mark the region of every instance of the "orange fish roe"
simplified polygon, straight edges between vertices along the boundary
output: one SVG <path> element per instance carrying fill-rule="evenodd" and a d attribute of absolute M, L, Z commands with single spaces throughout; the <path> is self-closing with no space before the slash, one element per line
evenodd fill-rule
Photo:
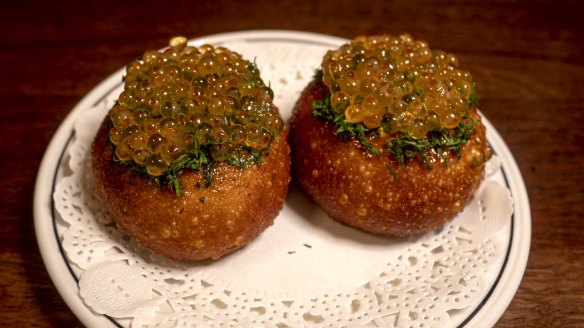
<path fill-rule="evenodd" d="M 442 128 L 453 129 L 468 115 L 472 101 L 474 84 L 469 73 L 458 68 L 459 64 L 456 56 L 440 50 L 431 50 L 425 41 L 414 40 L 410 35 L 404 34 L 397 37 L 386 35 L 363 37 L 358 37 L 336 50 L 328 51 L 322 62 L 323 82 L 331 92 L 330 104 L 334 113 L 343 113 L 348 123 L 360 123 L 370 129 L 382 128 L 389 129 L 388 133 L 404 132 L 415 138 L 425 138 L 428 132 Z M 389 123 L 382 127 L 382 122 Z"/>
<path fill-rule="evenodd" d="M 148 175 L 155 177 L 162 175 L 180 159 L 182 163 L 193 159 L 198 167 L 209 162 L 227 162 L 240 166 L 257 159 L 263 152 L 268 150 L 273 139 L 284 128 L 283 120 L 272 103 L 273 92 L 261 79 L 257 67 L 238 54 L 223 47 L 204 45 L 197 47 L 188 45 L 185 37 L 176 37 L 170 40 L 170 47 L 163 51 L 148 50 L 138 59 L 128 65 L 124 79 L 124 89 L 109 114 L 113 125 L 109 130 L 109 139 L 114 146 L 117 160 L 142 167 Z"/>

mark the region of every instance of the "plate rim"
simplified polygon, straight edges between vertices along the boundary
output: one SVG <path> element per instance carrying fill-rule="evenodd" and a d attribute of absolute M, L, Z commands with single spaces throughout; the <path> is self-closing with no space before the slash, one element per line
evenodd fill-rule
<path fill-rule="evenodd" d="M 103 89 L 112 90 L 121 84 L 120 77 L 125 67 L 121 67 L 94 87 L 75 105 L 60 124 L 47 146 L 38 170 L 35 185 L 33 204 L 34 227 L 38 246 L 45 266 L 53 283 L 66 304 L 84 325 L 90 326 L 107 324 L 122 327 L 115 320 L 106 315 L 96 314 L 81 301 L 77 288 L 71 288 L 72 283 L 77 286 L 78 278 L 67 265 L 58 265 L 54 259 L 57 254 L 64 254 L 58 236 L 57 228 L 47 229 L 45 220 L 50 216 L 54 216 L 56 211 L 54 206 L 53 193 L 58 171 L 61 166 L 67 147 L 74 134 L 74 125 L 78 118 L 85 110 L 100 102 L 99 95 L 103 94 Z M 489 142 L 496 144 L 497 154 L 505 165 L 504 176 L 514 200 L 514 212 L 511 219 L 512 227 L 509 247 L 501 271 L 483 300 L 460 326 L 473 327 L 493 326 L 500 318 L 512 300 L 521 282 L 528 261 L 531 239 L 531 216 L 528 196 L 522 175 L 510 150 L 497 131 L 487 118 L 483 117 L 488 128 Z M 267 30 L 238 31 L 221 33 L 198 37 L 188 41 L 197 44 L 211 43 L 218 44 L 245 39 L 247 41 L 259 40 L 264 42 L 269 39 L 326 45 L 341 44 L 349 40 L 340 37 L 312 32 L 288 30 Z M 517 215 L 519 209 L 521 215 Z"/>

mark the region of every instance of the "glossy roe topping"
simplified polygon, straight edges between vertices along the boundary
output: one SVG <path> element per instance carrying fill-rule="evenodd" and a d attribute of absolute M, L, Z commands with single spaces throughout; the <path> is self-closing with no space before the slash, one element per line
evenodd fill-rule
<path fill-rule="evenodd" d="M 415 40 L 410 36 L 406 34 L 397 37 L 386 35 L 366 37 L 358 37 L 351 42 L 334 51 L 329 51 L 324 57 L 322 67 L 324 84 L 328 87 L 331 93 L 330 103 L 333 111 L 337 113 L 343 113 L 348 123 L 361 123 L 369 129 L 381 128 L 389 133 L 405 132 L 415 138 L 425 138 L 428 132 L 442 128 L 455 129 L 467 114 L 473 101 L 473 91 L 474 85 L 471 75 L 466 71 L 458 69 L 458 57 L 439 50 L 431 50 L 425 41 Z"/>
<path fill-rule="evenodd" d="M 120 161 L 137 165 L 138 169 L 154 177 L 163 175 L 172 169 L 174 174 L 183 167 L 202 168 L 208 162 L 228 162 L 242 167 L 258 159 L 269 146 L 273 139 L 283 129 L 283 122 L 272 102 L 273 97 L 272 90 L 264 84 L 255 65 L 244 59 L 238 54 L 225 48 L 208 45 L 197 47 L 187 45 L 186 38 L 178 37 L 171 39 L 169 48 L 161 52 L 153 50 L 146 51 L 143 56 L 127 66 L 124 89 L 110 114 L 113 125 L 109 132 L 110 140 L 115 147 L 116 158 Z"/>

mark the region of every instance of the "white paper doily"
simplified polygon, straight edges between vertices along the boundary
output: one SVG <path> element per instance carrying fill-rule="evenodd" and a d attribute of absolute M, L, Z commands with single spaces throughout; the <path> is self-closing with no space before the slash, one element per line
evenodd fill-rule
<path fill-rule="evenodd" d="M 54 175 L 52 224 L 57 242 L 67 269 L 75 282 L 76 297 L 63 292 L 65 299 L 74 310 L 83 305 L 81 318 L 86 324 L 97 325 L 85 316 L 102 314 L 112 326 L 133 327 L 448 327 L 464 325 L 475 320 L 506 274 L 505 266 L 513 252 L 511 242 L 513 235 L 513 202 L 517 208 L 516 193 L 504 170 L 515 169 L 513 159 L 508 157 L 506 148 L 487 120 L 488 139 L 497 155 L 488 163 L 487 177 L 471 203 L 456 219 L 439 230 L 411 240 L 398 240 L 376 237 L 334 222 L 296 190 L 291 191 L 284 208 L 273 225 L 248 246 L 220 260 L 200 263 L 177 263 L 151 253 L 114 226 L 94 194 L 93 179 L 88 160 L 90 144 L 101 121 L 122 89 L 120 69 L 93 92 L 75 109 L 76 116 L 67 119 L 74 132 L 67 138 Z M 227 34 L 191 41 L 195 44 L 209 43 L 226 46 L 257 62 L 263 77 L 274 89 L 276 103 L 286 120 L 300 92 L 311 78 L 325 51 L 341 44 L 343 39 L 296 32 L 263 31 Z M 66 283 L 55 277 L 57 271 L 44 250 L 43 256 L 58 287 Z M 42 252 L 46 234 L 37 220 L 37 233 Z M 529 221 L 529 211 L 525 212 L 524 199 L 519 208 Z M 521 277 L 526 259 L 521 258 L 519 272 Z M 514 292 L 518 284 L 516 276 L 511 285 Z"/>

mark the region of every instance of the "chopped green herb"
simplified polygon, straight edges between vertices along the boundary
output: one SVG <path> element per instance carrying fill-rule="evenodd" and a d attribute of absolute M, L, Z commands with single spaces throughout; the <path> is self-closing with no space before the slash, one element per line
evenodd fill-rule
<path fill-rule="evenodd" d="M 396 181 L 399 181 L 400 179 L 400 178 L 397 172 L 393 167 L 391 164 L 387 163 L 386 162 L 386 166 L 389 170 Z"/>
<path fill-rule="evenodd" d="M 421 164 L 433 169 L 428 160 L 432 153 L 433 148 L 440 157 L 445 153 L 452 152 L 459 157 L 463 147 L 475 132 L 477 120 L 465 118 L 455 129 L 442 128 L 428 132 L 427 138 L 416 138 L 406 133 L 395 133 L 386 139 L 386 147 L 387 153 L 402 165 L 412 160 L 419 159 Z M 349 123 L 346 119 L 344 113 L 335 113 L 332 109 L 330 103 L 330 94 L 326 94 L 324 98 L 313 102 L 312 107 L 312 115 L 321 120 L 334 123 L 334 130 L 340 140 L 355 138 L 371 155 L 380 156 L 381 152 L 369 142 L 369 138 L 378 136 L 378 129 L 370 129 L 359 123 Z M 396 171 L 390 164 L 386 165 L 396 179 L 399 179 Z M 382 123 L 382 128 L 388 132 L 392 132 L 390 128 Z M 443 159 L 447 166 L 449 159 L 447 153 Z M 474 97 L 474 86 L 470 97 Z"/>
<path fill-rule="evenodd" d="M 475 168 L 479 166 L 480 164 L 480 163 L 479 159 L 475 156 L 473 156 L 472 161 L 473 168 L 474 166 Z"/>
<path fill-rule="evenodd" d="M 114 157 L 116 163 L 126 166 L 130 171 L 139 176 L 147 178 L 159 185 L 166 184 L 179 196 L 182 194 L 183 187 L 180 177 L 184 169 L 202 170 L 204 179 L 203 184 L 206 189 L 211 186 L 213 179 L 214 168 L 216 164 L 210 160 L 210 147 L 202 146 L 194 151 L 183 154 L 171 163 L 163 175 L 156 177 L 149 175 L 143 165 L 139 165 L 132 161 L 119 161 Z M 253 164 L 260 164 L 264 156 L 268 155 L 267 151 L 260 152 L 252 147 L 241 146 L 236 150 L 228 152 L 227 159 L 228 163 L 241 168 L 246 168 Z M 196 187 L 200 189 L 201 183 L 197 182 Z"/>
<path fill-rule="evenodd" d="M 418 157 L 421 161 L 421 163 L 431 169 L 432 167 L 428 162 L 428 158 L 431 154 L 431 149 L 435 149 L 440 156 L 445 152 L 453 152 L 459 157 L 462 149 L 462 148 L 474 133 L 477 123 L 476 119 L 461 123 L 453 130 L 442 129 L 430 131 L 425 139 L 418 139 L 414 138 L 408 134 L 400 134 L 392 138 L 386 140 L 387 151 L 392 156 L 402 165 Z M 448 162 L 448 155 L 444 159 L 447 166 Z"/>
<path fill-rule="evenodd" d="M 333 122 L 335 132 L 341 140 L 347 140 L 351 138 L 354 138 L 359 141 L 362 146 L 371 154 L 378 157 L 381 153 L 366 138 L 375 134 L 375 130 L 369 129 L 361 124 L 355 124 L 347 122 L 344 113 L 334 113 L 330 104 L 330 95 L 327 94 L 322 100 L 314 101 L 312 105 L 312 115 L 324 121 L 329 121 Z"/>
<path fill-rule="evenodd" d="M 209 163 L 211 164 L 206 165 L 203 170 L 204 180 L 204 187 L 207 188 L 211 186 L 213 178 L 214 169 L 215 165 L 214 163 Z"/>

